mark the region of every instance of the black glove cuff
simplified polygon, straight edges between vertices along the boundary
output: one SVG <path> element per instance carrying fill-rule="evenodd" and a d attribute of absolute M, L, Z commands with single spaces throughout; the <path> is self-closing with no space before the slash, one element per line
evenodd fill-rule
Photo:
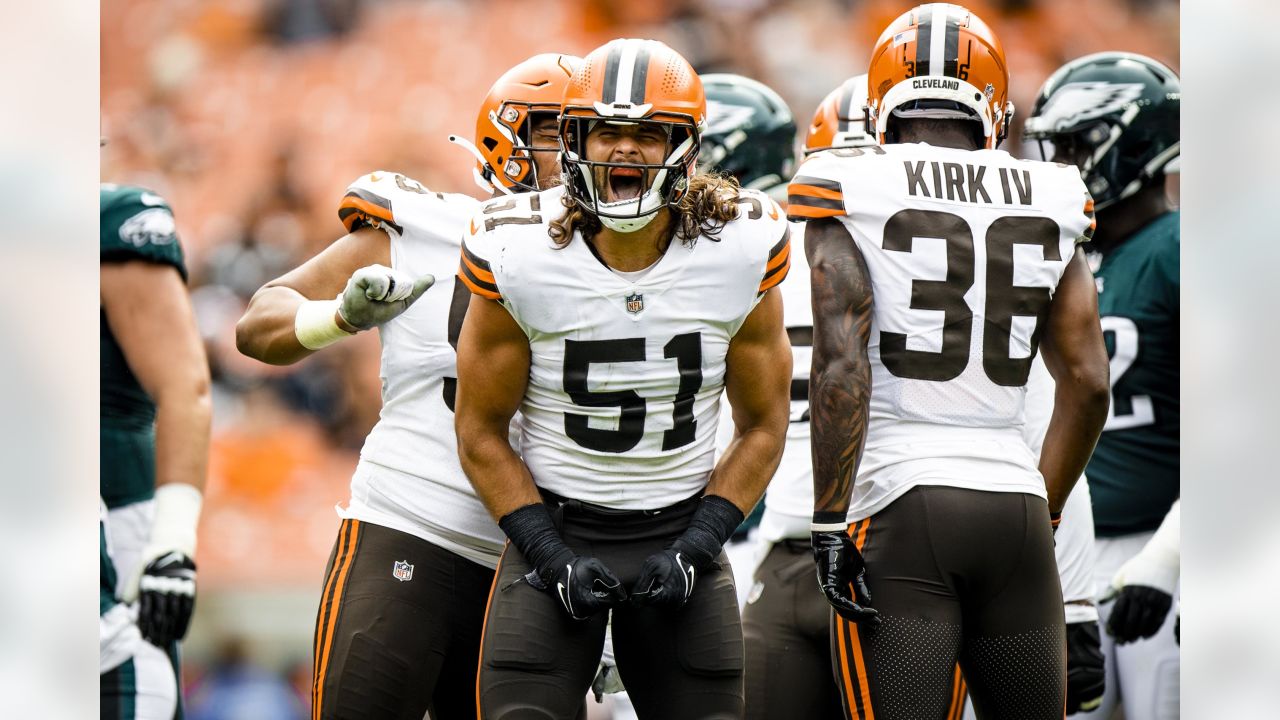
<path fill-rule="evenodd" d="M 672 549 L 682 553 L 696 569 L 705 570 L 719 554 L 724 545 L 744 519 L 744 515 L 738 507 L 723 497 L 715 495 L 707 495 L 702 498 L 688 528 L 672 545 Z"/>
<path fill-rule="evenodd" d="M 556 567 L 572 558 L 573 553 L 564 542 L 556 528 L 544 503 L 534 503 L 515 510 L 501 518 L 497 524 L 545 581 Z"/>

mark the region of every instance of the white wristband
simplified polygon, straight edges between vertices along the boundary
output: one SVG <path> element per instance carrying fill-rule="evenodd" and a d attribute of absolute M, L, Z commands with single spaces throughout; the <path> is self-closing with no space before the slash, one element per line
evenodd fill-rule
<path fill-rule="evenodd" d="M 810 530 L 813 532 L 844 532 L 848 527 L 848 523 L 811 523 Z"/>
<path fill-rule="evenodd" d="M 196 543 L 197 526 L 202 505 L 202 492 L 193 485 L 180 482 L 174 482 L 158 486 L 155 492 L 155 518 L 148 546 L 158 548 L 179 550 L 194 559 Z"/>
<path fill-rule="evenodd" d="M 310 350 L 318 350 L 352 335 L 337 325 L 335 315 L 341 303 L 341 299 L 304 301 L 299 307 L 295 317 L 295 334 L 300 344 Z"/>

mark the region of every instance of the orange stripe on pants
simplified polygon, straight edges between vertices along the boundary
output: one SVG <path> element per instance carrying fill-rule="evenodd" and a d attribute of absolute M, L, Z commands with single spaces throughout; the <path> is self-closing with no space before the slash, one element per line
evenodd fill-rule
<path fill-rule="evenodd" d="M 317 645 L 317 655 L 318 667 L 315 671 L 315 701 L 313 705 L 313 719 L 319 720 L 323 699 L 323 687 L 329 659 L 332 653 L 333 634 L 335 629 L 346 579 L 353 563 L 354 552 L 358 539 L 361 521 L 350 519 L 351 529 L 346 548 L 335 563 L 335 570 L 333 576 L 333 595 L 329 618 L 323 634 L 323 646 Z"/>
<path fill-rule="evenodd" d="M 857 626 L 850 622 L 850 637 L 860 694 L 862 698 L 867 720 L 875 720 L 874 711 L 872 705 L 869 681 Z M 867 518 L 853 526 L 850 530 L 850 536 L 854 538 L 854 545 L 861 553 L 865 545 L 871 518 Z"/>
<path fill-rule="evenodd" d="M 345 553 L 348 540 L 348 524 L 345 519 L 340 526 L 336 551 L 334 555 L 334 559 L 325 582 L 318 612 L 313 650 L 313 685 L 311 694 L 312 710 L 311 715 L 313 720 L 317 720 L 319 711 L 319 688 L 317 682 L 323 649 L 324 612 L 327 605 L 332 601 L 331 592 Z"/>

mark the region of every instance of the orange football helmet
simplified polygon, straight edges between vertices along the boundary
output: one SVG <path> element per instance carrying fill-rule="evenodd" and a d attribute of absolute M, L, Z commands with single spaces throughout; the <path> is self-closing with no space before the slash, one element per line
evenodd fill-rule
<path fill-rule="evenodd" d="M 848 147 L 863 147 L 877 144 L 875 137 L 868 132 L 866 123 L 867 87 L 868 76 L 864 74 L 848 79 L 829 93 L 816 110 L 807 133 L 804 149 L 804 156 L 826 149 Z"/>
<path fill-rule="evenodd" d="M 582 62 L 581 58 L 564 54 L 546 53 L 533 56 L 510 69 L 494 83 L 481 105 L 476 124 L 474 146 L 458 136 L 449 136 L 451 141 L 467 147 L 478 159 L 474 173 L 477 183 L 489 193 L 496 187 L 509 194 L 513 191 L 538 191 L 539 187 L 534 152 L 558 153 L 560 148 L 532 148 L 532 118 L 540 113 L 558 117 L 565 90 L 573 73 Z"/>
<path fill-rule="evenodd" d="M 884 143 L 891 116 L 971 119 L 982 123 L 985 147 L 995 149 L 1006 135 L 1014 109 L 1008 98 L 1009 74 L 1002 44 L 986 23 L 964 7 L 945 3 L 932 3 L 919 6 L 901 15 L 888 26 L 875 44 L 869 67 L 868 94 L 868 130 Z"/>
<path fill-rule="evenodd" d="M 645 226 L 661 208 L 677 203 L 686 193 L 700 148 L 700 135 L 705 128 L 706 100 L 700 77 L 681 55 L 658 40 L 616 39 L 589 53 L 571 79 L 564 97 L 560 126 L 560 137 L 567 193 L 581 207 L 597 216 L 605 226 L 620 232 L 632 232 Z M 586 160 L 586 138 L 598 122 L 656 125 L 667 134 L 669 153 L 661 164 L 631 164 Z M 640 168 L 649 181 L 636 198 L 605 203 L 596 184 L 596 168 L 620 167 Z"/>

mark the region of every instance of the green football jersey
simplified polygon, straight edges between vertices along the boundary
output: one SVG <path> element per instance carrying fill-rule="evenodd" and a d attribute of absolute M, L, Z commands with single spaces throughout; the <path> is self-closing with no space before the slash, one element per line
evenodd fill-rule
<path fill-rule="evenodd" d="M 151 498 L 154 494 L 155 479 L 154 436 L 155 404 L 138 382 L 111 330 L 105 311 L 100 309 L 100 494 L 110 509 Z M 140 260 L 173 266 L 186 279 L 187 273 L 171 210 L 163 198 L 142 188 L 104 184 L 100 188 L 100 260 L 102 264 Z"/>
<path fill-rule="evenodd" d="M 1179 360 L 1180 338 L 1179 266 L 1180 238 L 1179 213 L 1174 211 L 1161 216 L 1104 255 L 1095 275 L 1099 293 L 1099 311 L 1110 361 L 1111 403 L 1107 423 L 1087 468 L 1097 536 L 1110 537 L 1155 530 L 1180 494 L 1179 465 Z"/>

